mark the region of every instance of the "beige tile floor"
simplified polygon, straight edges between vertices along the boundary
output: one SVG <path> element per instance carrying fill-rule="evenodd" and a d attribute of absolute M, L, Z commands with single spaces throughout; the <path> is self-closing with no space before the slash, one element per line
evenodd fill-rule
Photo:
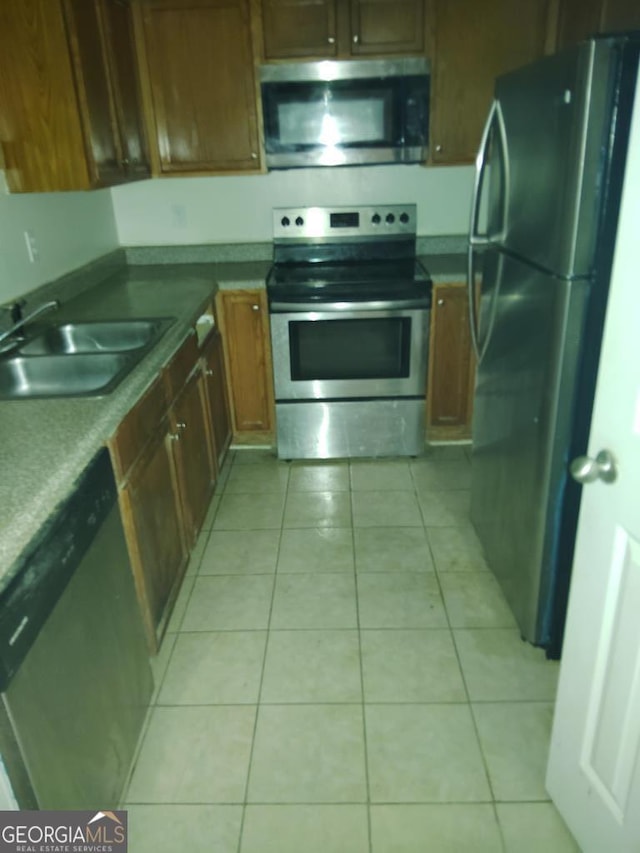
<path fill-rule="evenodd" d="M 157 689 L 126 797 L 133 853 L 456 853 L 566 853 L 578 850 L 547 796 L 543 780 L 559 666 L 521 640 L 508 606 L 485 564 L 468 516 L 470 464 L 464 448 L 447 448 L 418 459 L 316 463 L 280 463 L 267 451 L 230 452 L 158 658 L 154 661 Z"/>

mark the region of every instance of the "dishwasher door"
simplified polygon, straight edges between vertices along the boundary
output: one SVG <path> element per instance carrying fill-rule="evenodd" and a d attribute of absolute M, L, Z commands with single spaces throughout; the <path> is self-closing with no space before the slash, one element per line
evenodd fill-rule
<path fill-rule="evenodd" d="M 93 526 L 89 539 L 78 553 L 78 563 L 54 607 L 45 620 L 2 695 L 0 711 L 0 747 L 19 807 L 46 809 L 100 809 L 116 807 L 126 781 L 153 687 L 151 671 L 111 470 L 108 465 L 109 505 L 96 514 L 87 504 L 86 517 Z M 108 456 L 100 458 L 100 476 L 105 475 Z M 105 489 L 104 480 L 96 492 L 104 505 Z"/>

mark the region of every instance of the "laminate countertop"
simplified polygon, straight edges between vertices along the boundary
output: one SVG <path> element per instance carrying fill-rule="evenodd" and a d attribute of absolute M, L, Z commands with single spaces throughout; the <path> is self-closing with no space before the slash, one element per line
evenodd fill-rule
<path fill-rule="evenodd" d="M 243 260 L 239 261 L 134 265 L 113 271 L 87 289 L 66 299 L 64 289 L 58 294 L 55 282 L 33 303 L 60 296 L 61 308 L 31 326 L 33 332 L 51 322 L 156 317 L 174 317 L 175 322 L 110 395 L 103 396 L 0 401 L 0 593 L 19 569 L 20 556 L 44 523 L 73 490 L 77 480 L 93 457 L 109 438 L 176 350 L 218 289 L 264 288 L 271 260 Z M 457 254 L 433 254 L 420 257 L 435 281 L 460 280 L 464 275 L 464 256 Z"/>
<path fill-rule="evenodd" d="M 175 322 L 110 395 L 98 397 L 38 399 L 0 402 L 0 592 L 4 589 L 18 570 L 20 555 L 56 508 L 73 490 L 76 481 L 88 464 L 174 353 L 214 294 L 216 285 L 208 264 L 197 269 L 181 266 L 159 269 L 138 267 L 116 274 L 67 302 L 61 297 L 61 309 L 42 318 L 50 322 L 155 317 L 174 317 Z"/>

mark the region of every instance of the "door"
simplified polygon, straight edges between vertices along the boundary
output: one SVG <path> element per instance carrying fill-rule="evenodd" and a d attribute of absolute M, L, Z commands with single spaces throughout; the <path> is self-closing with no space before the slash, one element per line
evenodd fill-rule
<path fill-rule="evenodd" d="M 271 432 L 273 425 L 273 389 L 266 291 L 249 290 L 229 291 L 218 291 L 219 318 L 222 329 L 234 437 L 243 434 L 246 439 L 253 433 L 258 438 Z"/>
<path fill-rule="evenodd" d="M 592 271 L 602 170 L 606 164 L 608 135 L 615 126 L 611 117 L 609 80 L 612 52 L 607 44 L 588 43 L 499 78 L 495 90 L 499 137 L 492 150 L 501 161 L 498 174 L 504 185 L 496 192 L 491 168 L 489 200 L 489 237 L 512 252 L 562 276 L 586 276 Z"/>
<path fill-rule="evenodd" d="M 67 21 L 69 41 L 79 93 L 79 102 L 83 116 L 88 160 L 92 175 L 92 182 L 96 187 L 120 182 L 122 175 L 122 157 L 117 130 L 117 125 L 104 48 L 102 24 L 97 3 L 80 0 L 65 0 L 63 7 Z"/>
<path fill-rule="evenodd" d="M 336 41 L 336 0 L 263 0 L 262 7 L 265 59 L 315 56 L 335 57 L 337 48 Z"/>
<path fill-rule="evenodd" d="M 432 159 L 434 163 L 443 164 L 473 162 L 481 136 L 483 123 L 491 101 L 495 78 L 499 75 L 530 62 L 544 54 L 548 15 L 553 5 L 543 0 L 528 0 L 515 3 L 509 0 L 435 0 L 431 5 L 434 16 L 434 79 L 432 109 Z"/>
<path fill-rule="evenodd" d="M 205 427 L 205 415 L 204 384 L 201 373 L 197 371 L 191 378 L 171 409 L 170 416 L 174 452 L 177 463 L 178 480 L 180 488 L 184 527 L 188 547 L 193 546 L 207 510 L 215 482 L 214 464 Z"/>
<path fill-rule="evenodd" d="M 566 475 L 564 461 L 570 437 L 576 378 L 588 282 L 558 279 L 494 249 L 484 253 L 480 305 L 479 342 L 483 356 L 478 363 L 473 422 L 473 471 L 471 497 L 471 517 L 483 545 L 488 562 L 509 601 L 523 636 L 535 644 L 545 644 L 547 588 L 552 586 L 555 563 L 556 516 L 561 504 Z"/>
<path fill-rule="evenodd" d="M 427 424 L 428 436 L 431 440 L 461 439 L 470 437 L 473 393 L 474 365 L 471 348 L 467 288 L 463 283 L 442 283 L 434 285 L 430 332 L 429 367 Z"/>
<path fill-rule="evenodd" d="M 640 260 L 637 231 L 640 214 L 640 87 L 636 90 L 635 107 L 612 278 L 589 447 L 591 457 L 606 447 L 615 455 L 618 465 L 618 479 L 610 485 L 599 480 L 584 487 L 581 508 L 559 686 L 547 779 L 548 790 L 584 853 L 634 853 L 640 849 L 640 614 L 640 514 L 637 507 L 640 490 L 640 339 L 636 328 L 640 305 L 637 271 Z"/>
<path fill-rule="evenodd" d="M 256 98 L 248 3 L 244 0 L 196 0 L 186 3 L 175 0 L 148 0 L 139 7 L 142 18 L 141 48 L 143 52 L 142 72 L 147 84 L 155 128 L 155 139 L 150 140 L 159 173 L 212 172 L 234 170 L 257 170 L 259 166 Z"/>
<path fill-rule="evenodd" d="M 376 55 L 388 53 L 421 53 L 424 49 L 424 0 L 351 0 L 350 7 L 351 53 L 355 55 Z"/>
<path fill-rule="evenodd" d="M 137 67 L 131 11 L 129 0 L 102 0 L 101 6 L 105 35 L 105 44 L 111 75 L 115 108 L 119 127 L 123 160 L 122 164 L 125 174 L 130 177 L 145 177 L 149 175 L 149 167 L 145 136 L 143 125 L 140 91 Z"/>

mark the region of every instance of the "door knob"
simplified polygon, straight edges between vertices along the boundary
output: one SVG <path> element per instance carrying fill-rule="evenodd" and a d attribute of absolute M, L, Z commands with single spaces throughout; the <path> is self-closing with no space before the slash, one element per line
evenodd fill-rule
<path fill-rule="evenodd" d="M 570 471 L 571 475 L 578 483 L 587 484 L 596 481 L 598 478 L 607 483 L 611 483 L 615 481 L 617 477 L 617 468 L 615 460 L 610 451 L 606 450 L 601 450 L 594 459 L 588 456 L 580 456 L 573 460 L 570 465 Z"/>

